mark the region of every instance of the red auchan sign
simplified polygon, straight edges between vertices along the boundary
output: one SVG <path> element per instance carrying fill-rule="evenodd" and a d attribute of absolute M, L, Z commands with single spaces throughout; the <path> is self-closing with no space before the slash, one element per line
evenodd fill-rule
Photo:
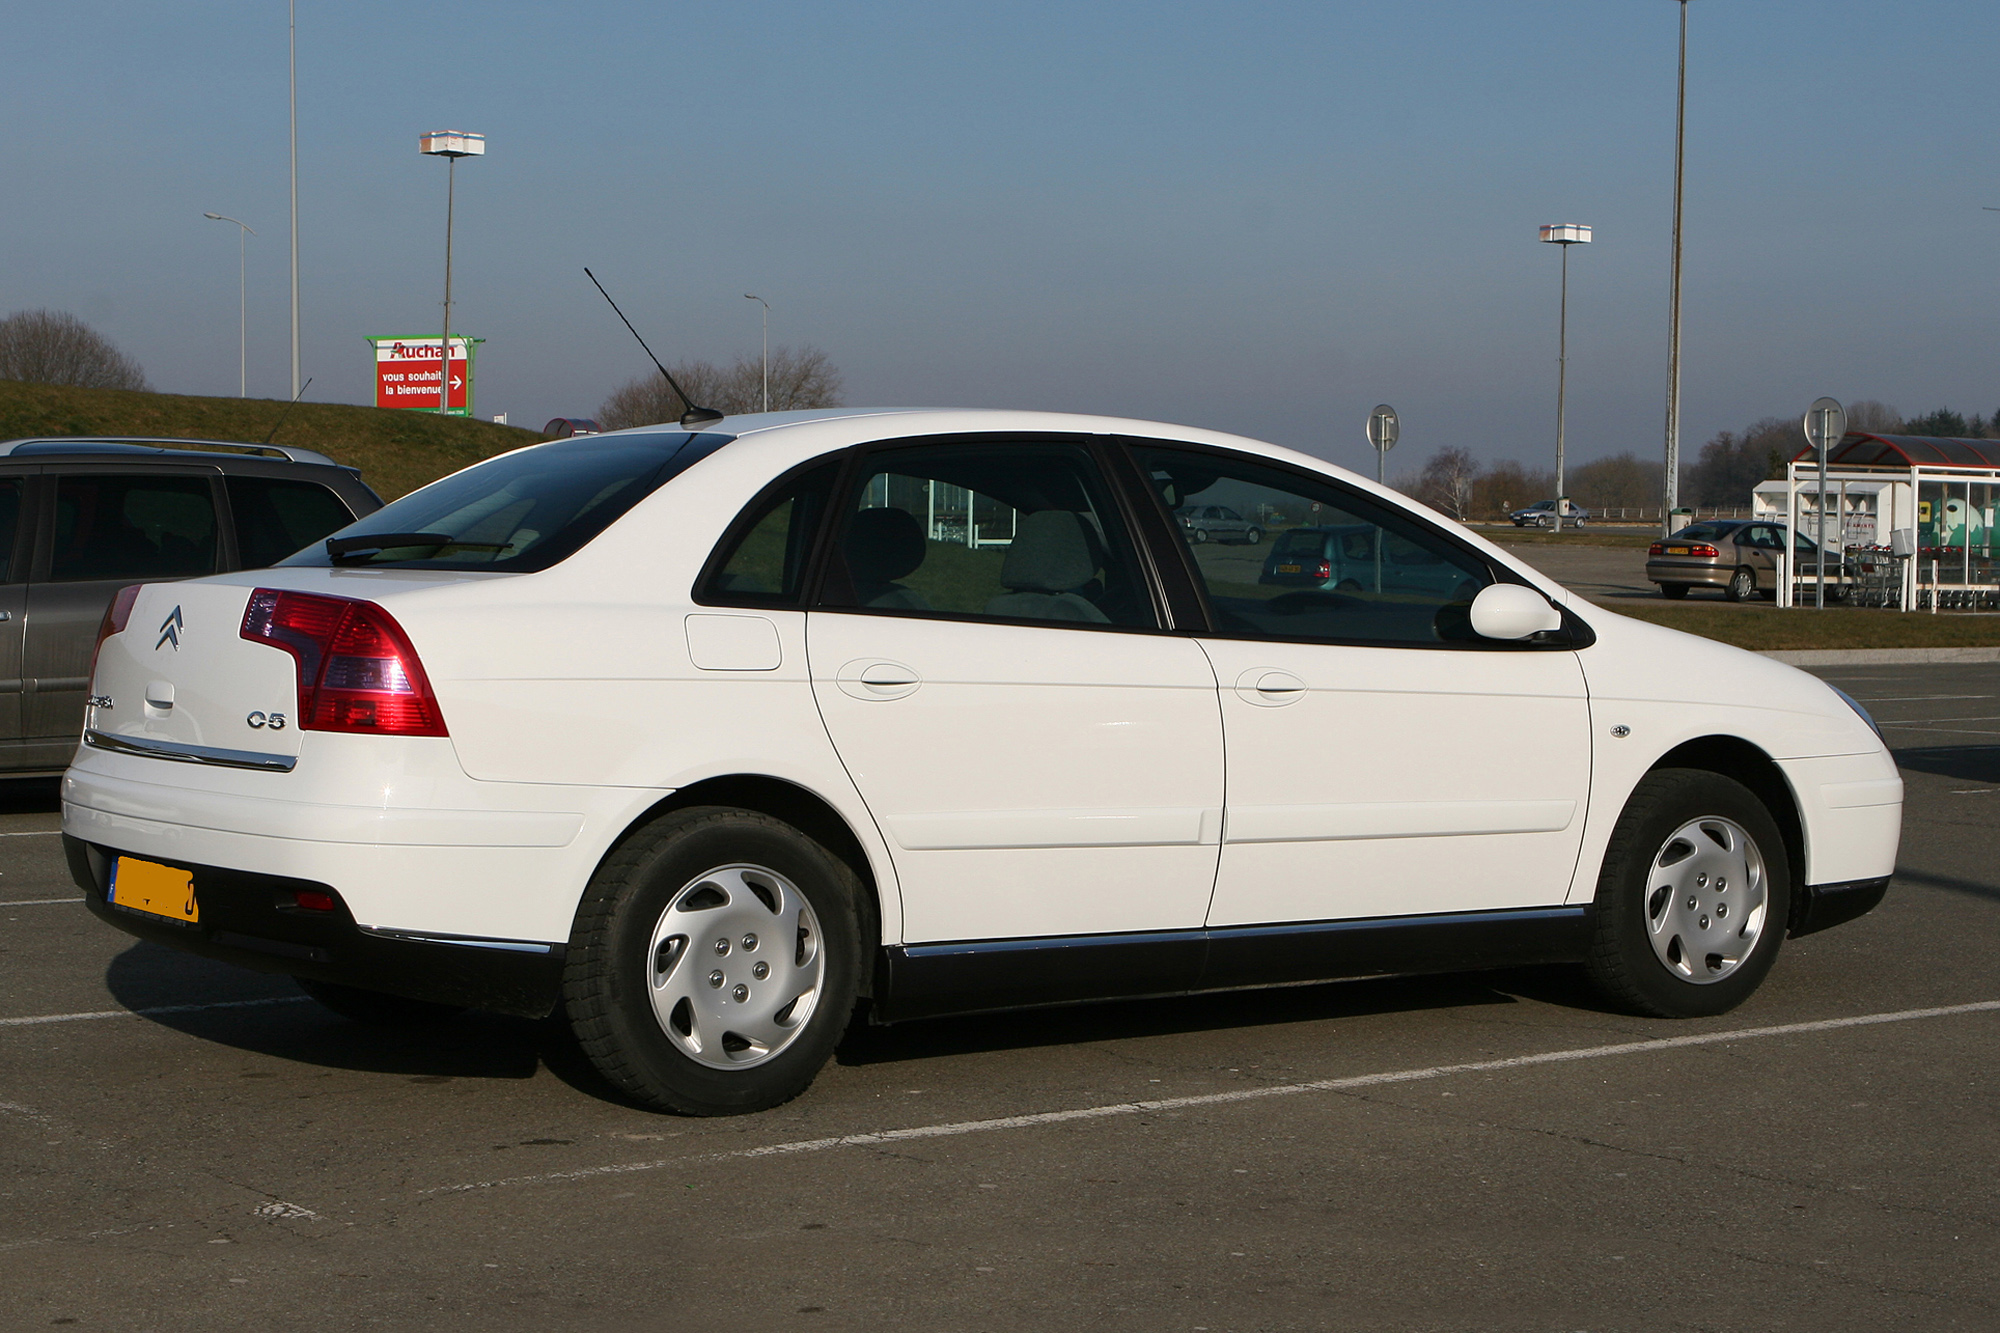
<path fill-rule="evenodd" d="M 369 338 L 375 354 L 377 406 L 382 408 L 437 411 L 439 402 L 440 338 Z M 480 339 L 453 337 L 451 341 L 450 377 L 448 411 L 455 415 L 471 415 L 473 362 Z"/>

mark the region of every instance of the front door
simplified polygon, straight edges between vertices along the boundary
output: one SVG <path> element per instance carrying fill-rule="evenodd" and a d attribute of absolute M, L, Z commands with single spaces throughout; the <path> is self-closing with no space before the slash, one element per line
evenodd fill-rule
<path fill-rule="evenodd" d="M 1560 904 L 1567 895 L 1579 849 L 1591 769 L 1586 685 L 1575 652 L 1482 642 L 1469 631 L 1468 602 L 1495 575 L 1484 559 L 1443 532 L 1329 481 L 1203 452 L 1141 447 L 1138 458 L 1172 505 L 1214 500 L 1261 518 L 1275 537 L 1266 556 L 1257 549 L 1198 547 L 1190 551 L 1210 602 L 1217 632 L 1201 640 L 1219 680 L 1228 772 L 1224 848 L 1208 924 L 1213 927 L 1336 919 L 1399 917 Z M 1380 552 L 1382 574 L 1324 569 L 1301 557 L 1332 542 Z"/>
<path fill-rule="evenodd" d="M 25 475 L 0 475 L 0 772 L 12 766 L 20 740 L 24 681 L 22 677 L 22 634 L 26 605 L 26 568 L 32 553 L 26 546 L 34 525 L 23 523 L 26 479 Z"/>
<path fill-rule="evenodd" d="M 1199 929 L 1213 888 L 1221 822 L 1222 745 L 1213 672 L 1195 641 L 1165 632 L 1121 518 L 1088 447 L 1058 440 L 990 440 L 884 450 L 868 455 L 836 511 L 835 556 L 806 633 L 814 692 L 834 744 L 890 846 L 902 892 L 906 942 L 984 940 Z"/>

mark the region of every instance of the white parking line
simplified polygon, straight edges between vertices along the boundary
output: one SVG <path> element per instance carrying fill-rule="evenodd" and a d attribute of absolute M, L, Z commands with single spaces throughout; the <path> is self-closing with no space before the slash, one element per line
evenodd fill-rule
<path fill-rule="evenodd" d="M 652 1171 L 695 1163 L 790 1155 L 1015 1129 L 1221 1105 L 1302 1094 L 1337 1092 L 1467 1074 L 1688 1048 L 2000 1010 L 2000 999 L 1981 1002 L 1561 1050 L 1521 1056 L 1180 1097 L 871 1132 L 787 1143 L 724 1152 L 593 1167 L 431 1188 L 422 1195 L 450 1194 L 528 1184 L 556 1183 Z"/>
<path fill-rule="evenodd" d="M 0 1028 L 58 1023 L 187 1013 L 303 1002 L 310 998 L 305 996 L 283 996 L 257 999 L 162 1006 L 148 1008 L 0 1018 Z"/>
<path fill-rule="evenodd" d="M 0 908 L 7 908 L 36 905 L 71 904 L 85 902 L 84 897 L 75 897 L 41 900 L 24 900 L 5 902 L 0 902 Z"/>

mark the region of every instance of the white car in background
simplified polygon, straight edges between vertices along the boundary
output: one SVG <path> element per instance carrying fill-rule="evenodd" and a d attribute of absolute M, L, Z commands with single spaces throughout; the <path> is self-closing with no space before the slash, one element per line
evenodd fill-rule
<path fill-rule="evenodd" d="M 698 1115 L 758 1110 L 804 1090 L 862 1002 L 878 1022 L 1072 1001 L 1537 962 L 1580 962 L 1616 1005 L 1654 1015 L 1716 1015 L 1754 991 L 1785 938 L 1857 916 L 1882 898 L 1896 855 L 1902 790 L 1893 762 L 1859 706 L 1803 672 L 1585 605 L 1505 551 L 1387 490 L 1312 457 L 1224 434 L 1137 421 L 1011 412 L 823 411 L 574 437 L 499 456 L 413 493 L 271 569 L 127 589 L 101 631 L 85 733 L 63 786 L 65 849 L 94 912 L 135 936 L 285 974 L 343 1014 L 400 1023 L 455 1005 L 568 1018 L 605 1075 L 648 1105 Z M 1417 587 L 1294 588 L 1258 582 L 1259 561 L 1223 544 L 1191 545 L 1176 512 L 1206 503 L 1373 528 L 1463 576 Z"/>

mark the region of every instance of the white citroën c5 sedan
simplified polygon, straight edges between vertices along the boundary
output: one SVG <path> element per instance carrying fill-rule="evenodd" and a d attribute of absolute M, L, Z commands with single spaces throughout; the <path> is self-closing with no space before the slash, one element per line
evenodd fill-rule
<path fill-rule="evenodd" d="M 1747 998 L 1784 940 L 1858 916 L 1881 900 L 1896 857 L 1902 789 L 1893 761 L 1859 706 L 1806 673 L 1598 609 L 1443 517 L 1321 460 L 1233 436 L 1138 421 L 1011 412 L 855 410 L 755 416 L 558 440 L 488 460 L 400 499 L 273 568 L 125 589 L 102 625 L 82 743 L 63 783 L 65 849 L 94 912 L 122 930 L 191 952 L 293 977 L 334 1011 L 372 1022 L 414 1021 L 457 1005 L 539 1017 L 563 1007 L 596 1065 L 630 1096 L 668 1111 L 712 1115 L 769 1108 L 807 1088 L 862 1001 L 875 1021 L 1209 989 L 1565 960 L 1581 965 L 1616 1006 L 1660 1016 L 1718 1015 Z M 1264 549 L 1189 542 L 1176 511 L 1207 503 L 1359 530 L 1434 576 L 1335 588 L 1262 581 Z"/>

